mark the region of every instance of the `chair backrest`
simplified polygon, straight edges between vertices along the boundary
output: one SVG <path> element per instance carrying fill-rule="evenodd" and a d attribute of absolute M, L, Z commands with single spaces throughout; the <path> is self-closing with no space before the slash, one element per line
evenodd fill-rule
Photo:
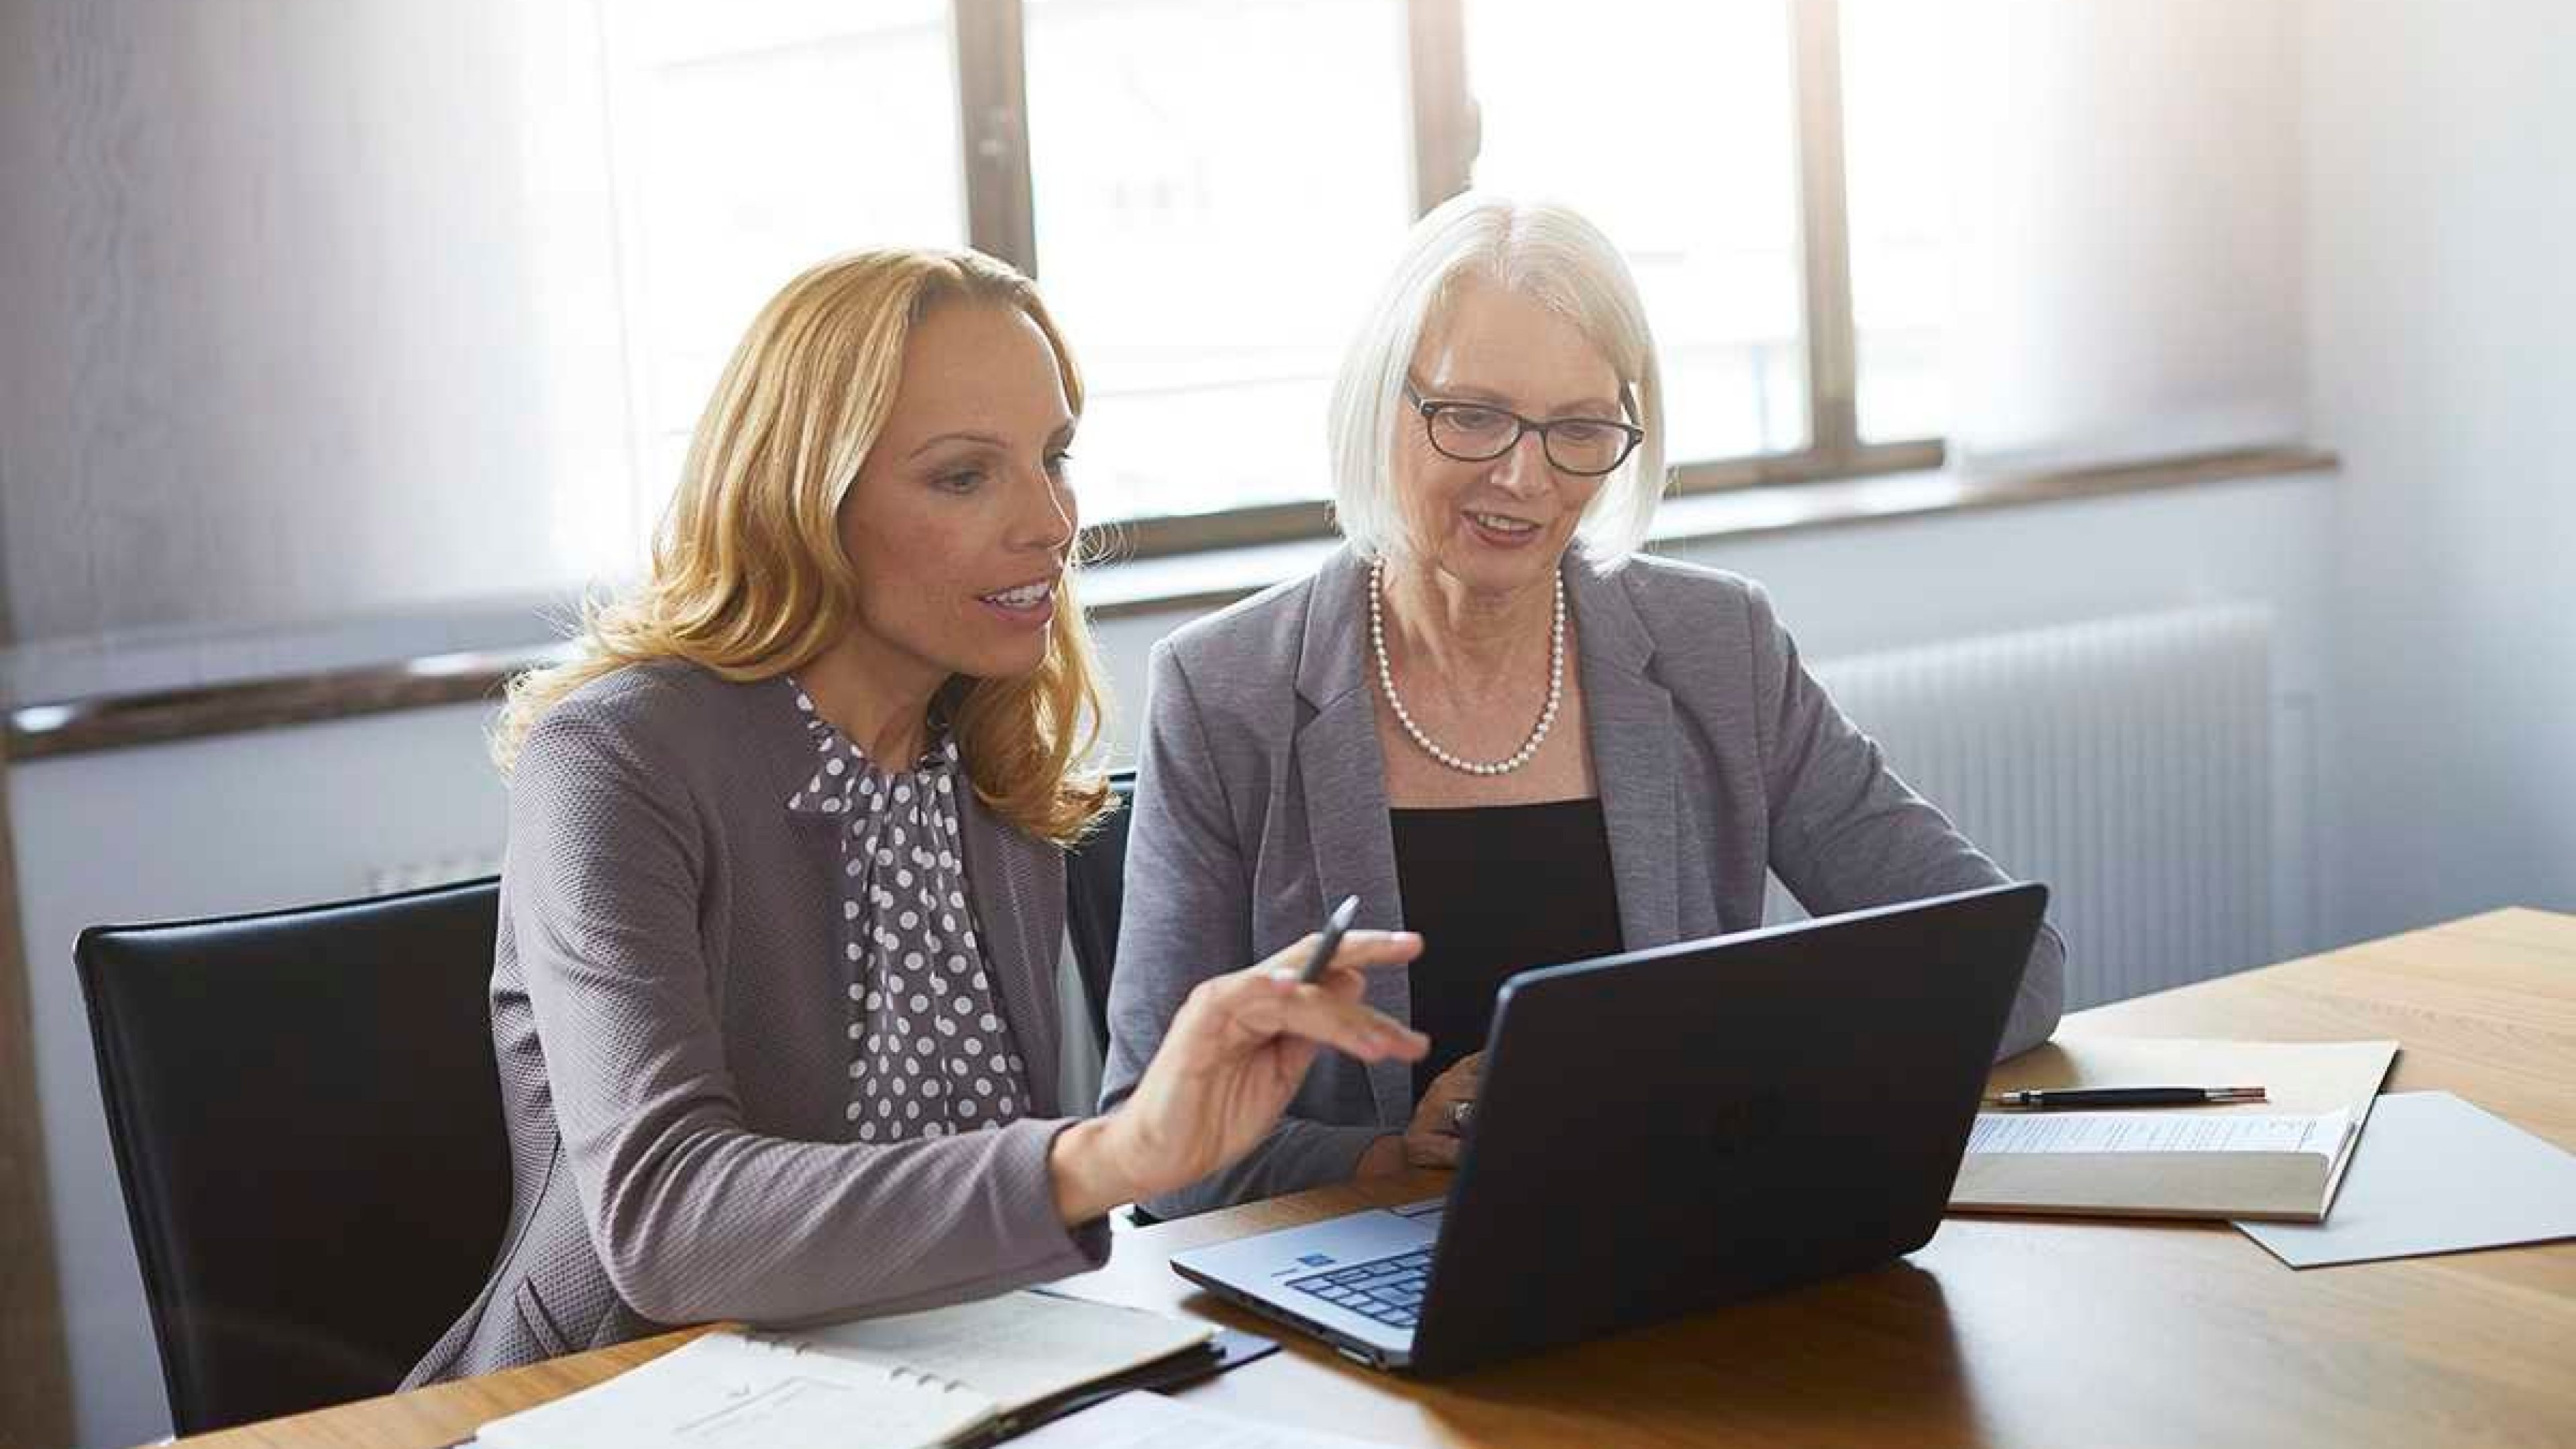
<path fill-rule="evenodd" d="M 511 1171 L 491 1037 L 488 995 L 497 917 L 497 883 L 488 879 L 388 897 L 224 919 L 89 929 L 74 950 L 92 1025 L 105 1105 L 177 1433 L 188 1434 L 390 1391 L 476 1294 L 494 1262 L 510 1201 Z"/>
<path fill-rule="evenodd" d="M 1099 1042 L 1105 1051 L 1108 1039 L 1106 1005 L 1116 949 L 1123 892 L 1123 871 L 1135 786 L 1134 770 L 1113 771 L 1109 780 L 1117 806 L 1067 858 L 1068 930 Z"/>

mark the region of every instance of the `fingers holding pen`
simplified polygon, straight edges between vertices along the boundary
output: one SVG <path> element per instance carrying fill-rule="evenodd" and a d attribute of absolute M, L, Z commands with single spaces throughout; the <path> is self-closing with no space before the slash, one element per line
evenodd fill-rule
<path fill-rule="evenodd" d="M 1252 968 L 1218 980 L 1230 986 L 1231 1004 L 1245 1027 L 1263 1036 L 1289 1035 L 1308 1039 L 1369 1062 L 1387 1058 L 1413 1061 L 1428 1051 L 1428 1038 L 1362 1003 L 1368 972 L 1405 965 L 1421 953 L 1422 939 L 1416 932 L 1357 930 L 1345 934 L 1322 973 L 1310 983 L 1301 976 L 1318 938 L 1310 935 Z"/>
<path fill-rule="evenodd" d="M 1408 931 L 1352 930 L 1343 935 L 1319 975 L 1308 983 L 1303 973 L 1321 936 L 1312 932 L 1250 969 L 1254 972 L 1291 984 L 1314 984 L 1354 997 L 1365 989 L 1367 972 L 1410 963 L 1424 948 L 1421 935 Z"/>

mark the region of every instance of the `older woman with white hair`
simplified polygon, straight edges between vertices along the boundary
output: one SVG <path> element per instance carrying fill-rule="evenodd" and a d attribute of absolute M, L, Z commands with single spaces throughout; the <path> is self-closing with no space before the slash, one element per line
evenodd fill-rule
<path fill-rule="evenodd" d="M 1347 543 L 1313 573 L 1178 631 L 1155 649 L 1111 1014 L 1104 1106 L 1125 1101 L 1208 963 L 1261 957 L 1313 928 L 1330 902 L 1357 894 L 1363 923 L 1419 931 L 1427 945 L 1408 970 L 1374 977 L 1369 1003 L 1430 1035 L 1431 1054 L 1414 1064 L 1319 1055 L 1283 1118 L 1254 1150 L 1217 1175 L 1145 1203 L 1166 1216 L 1412 1166 L 1454 1164 L 1498 987 L 1520 969 L 1757 927 L 1768 869 L 1817 914 L 1997 884 L 2008 877 L 1901 780 L 1806 671 L 1762 588 L 1739 576 L 1639 554 L 1663 486 L 1663 412 L 1655 347 L 1633 280 L 1613 244 L 1571 209 L 1467 195 L 1426 215 L 1339 374 L 1330 413 L 1336 511 Z M 2042 929 L 2001 1043 L 2006 1056 L 2046 1039 L 2062 1007 L 2063 942 Z"/>

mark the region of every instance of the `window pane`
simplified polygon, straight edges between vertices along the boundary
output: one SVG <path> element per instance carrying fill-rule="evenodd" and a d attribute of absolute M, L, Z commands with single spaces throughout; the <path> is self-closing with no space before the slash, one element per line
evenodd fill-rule
<path fill-rule="evenodd" d="M 1956 18 L 1915 0 L 1843 0 L 1841 12 L 1846 154 L 1858 372 L 1859 429 L 1866 442 L 1943 436 L 1949 428 L 1950 398 L 1944 348 L 1952 300 L 1951 218 L 1955 176 L 1949 119 L 1956 108 L 1957 71 L 1941 59 Z"/>
<path fill-rule="evenodd" d="M 1083 368 L 1090 391 L 1074 470 L 1087 521 L 1201 512 L 1326 494 L 1325 413 L 1332 371 L 1411 218 L 1403 5 L 1397 0 L 1029 0 L 1024 24 L 1039 281 Z"/>
<path fill-rule="evenodd" d="M 657 505 L 676 477 L 678 458 L 727 356 L 760 305 L 796 272 L 833 254 L 880 244 L 963 246 L 965 237 L 953 45 L 945 0 L 875 0 L 860 6 L 832 0 L 657 0 L 605 6 L 633 338 L 645 474 L 641 491 Z"/>
<path fill-rule="evenodd" d="M 1625 251 L 1643 292 L 1666 371 L 1670 455 L 1676 463 L 1803 448 L 1808 432 L 1788 0 L 1598 0 L 1581 7 L 1469 0 L 1464 9 L 1471 86 L 1482 110 L 1483 140 L 1474 175 L 1478 186 L 1529 198 L 1555 197 L 1579 207 Z"/>

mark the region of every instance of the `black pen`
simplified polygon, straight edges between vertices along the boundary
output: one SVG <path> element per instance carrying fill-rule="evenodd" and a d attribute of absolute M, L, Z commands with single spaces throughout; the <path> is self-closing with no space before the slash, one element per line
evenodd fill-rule
<path fill-rule="evenodd" d="M 1314 984 L 1321 980 L 1345 934 L 1351 926 L 1359 905 L 1359 899 L 1355 894 L 1346 896 L 1332 911 L 1326 921 L 1314 952 L 1298 977 L 1301 984 Z"/>
<path fill-rule="evenodd" d="M 2266 1090 L 2261 1086 L 2235 1087 L 2147 1087 L 2022 1090 L 1987 1096 L 1984 1105 L 2041 1110 L 2186 1106 L 2268 1101 Z"/>

